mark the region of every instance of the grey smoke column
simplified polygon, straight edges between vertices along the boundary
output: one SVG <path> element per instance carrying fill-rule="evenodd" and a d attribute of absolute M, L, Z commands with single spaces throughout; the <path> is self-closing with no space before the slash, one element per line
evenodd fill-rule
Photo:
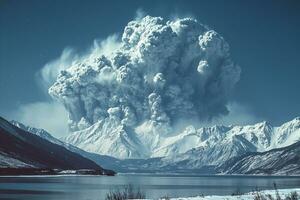
<path fill-rule="evenodd" d="M 214 117 L 228 114 L 227 106 L 228 96 L 234 87 L 240 76 L 240 68 L 231 61 L 229 51 L 229 46 L 219 34 L 194 20 L 189 18 L 167 21 L 162 18 L 147 16 L 140 20 L 129 22 L 124 31 L 120 48 L 110 55 L 89 55 L 82 61 L 72 65 L 68 69 L 61 72 L 56 81 L 49 89 L 49 93 L 63 103 L 69 113 L 69 126 L 71 131 L 81 130 L 90 126 L 100 120 L 111 119 L 127 127 L 133 128 L 145 122 L 150 123 L 151 125 L 167 132 L 171 129 L 173 125 L 182 119 L 208 120 Z"/>

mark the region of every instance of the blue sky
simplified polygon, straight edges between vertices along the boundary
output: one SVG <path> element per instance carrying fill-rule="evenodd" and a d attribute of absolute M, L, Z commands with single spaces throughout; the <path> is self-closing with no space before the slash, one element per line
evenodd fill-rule
<path fill-rule="evenodd" d="M 237 103 L 258 119 L 267 120 L 276 125 L 300 115 L 300 61 L 299 57 L 300 47 L 300 2 L 295 0 L 277 1 L 230 1 L 215 0 L 209 1 L 137 1 L 133 0 L 121 1 L 46 0 L 40 1 L 28 0 L 24 1 L 2 0 L 0 4 L 0 89 L 1 93 L 0 104 L 0 115 L 10 119 L 19 117 L 18 112 L 27 112 L 31 107 L 25 105 L 32 105 L 37 102 L 50 102 L 50 98 L 38 75 L 39 71 L 48 63 L 60 56 L 65 47 L 73 48 L 78 52 L 86 51 L 91 45 L 95 39 L 102 39 L 114 33 L 121 33 L 128 22 L 134 18 L 137 10 L 143 10 L 146 14 L 168 18 L 190 16 L 195 17 L 201 22 L 209 26 L 222 35 L 231 47 L 232 59 L 242 67 L 241 79 L 237 86 L 235 91 L 230 100 Z M 28 115 L 35 115 L 34 111 Z"/>

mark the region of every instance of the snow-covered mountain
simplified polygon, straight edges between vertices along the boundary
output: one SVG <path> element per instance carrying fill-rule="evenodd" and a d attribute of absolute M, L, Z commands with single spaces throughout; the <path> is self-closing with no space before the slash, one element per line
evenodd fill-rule
<path fill-rule="evenodd" d="M 224 161 L 232 157 L 240 155 L 246 152 L 261 152 L 276 148 L 284 147 L 294 143 L 300 140 L 300 119 L 299 117 L 278 127 L 273 126 L 267 122 L 258 123 L 253 125 L 241 126 L 219 126 L 207 127 L 196 129 L 192 126 L 187 127 L 183 132 L 169 136 L 159 134 L 159 133 L 136 130 L 127 130 L 121 125 L 115 127 L 112 121 L 110 127 L 107 122 L 99 121 L 89 128 L 79 131 L 73 133 L 64 139 L 66 142 L 90 152 L 122 158 L 138 158 L 143 159 L 157 157 L 164 157 L 172 159 L 182 159 L 186 158 L 199 160 L 199 155 L 201 155 L 201 159 L 208 158 L 204 161 L 214 164 Z"/>
<path fill-rule="evenodd" d="M 68 146 L 72 147 L 73 146 L 68 144 L 64 142 L 63 142 L 58 139 L 54 137 L 49 133 L 46 130 L 33 127 L 29 126 L 26 125 L 20 122 L 13 120 L 9 122 L 19 128 L 25 131 L 27 131 L 38 136 L 51 142 L 55 144 L 62 145 L 60 146 L 68 147 L 67 149 L 70 147 Z M 74 149 L 79 149 L 75 147 L 74 147 Z"/>
<path fill-rule="evenodd" d="M 158 140 L 155 145 L 161 145 L 153 154 L 164 153 L 166 156 L 152 158 L 138 159 L 119 159 L 108 156 L 87 152 L 79 148 L 55 138 L 43 129 L 38 129 L 30 127 L 14 121 L 13 123 L 20 128 L 38 135 L 56 144 L 63 146 L 68 149 L 90 159 L 104 167 L 115 170 L 119 172 L 181 172 L 216 173 L 220 172 L 220 167 L 216 170 L 215 166 L 221 166 L 229 160 L 239 158 L 243 155 L 260 155 L 260 151 L 271 149 L 275 147 L 287 146 L 294 143 L 299 140 L 300 117 L 286 123 L 279 127 L 274 127 L 266 122 L 259 123 L 251 126 L 216 126 L 205 128 L 201 128 L 197 130 L 191 126 L 186 128 L 183 132 L 177 135 L 168 137 L 158 137 L 158 133 L 154 138 L 148 138 L 144 147 L 152 141 Z M 100 142 L 102 137 L 106 139 L 106 143 L 101 148 L 108 147 L 113 148 L 109 144 L 109 136 L 110 131 L 114 131 L 113 135 L 118 137 L 117 131 L 121 131 L 118 138 L 114 138 L 115 145 L 126 140 L 120 139 L 126 135 L 126 130 L 113 130 L 106 127 L 106 132 L 103 132 L 98 142 Z M 92 144 L 92 139 L 97 135 L 97 131 L 102 130 L 101 123 L 93 125 L 94 129 L 89 128 L 80 132 L 82 135 L 78 134 L 78 139 L 84 135 L 86 138 L 85 143 L 91 143 L 90 147 L 97 146 Z M 277 154 L 269 154 L 269 160 L 278 161 Z M 136 149 L 131 149 L 127 152 L 138 151 L 140 147 Z M 253 173 L 251 172 L 237 171 L 236 173 Z M 221 170 L 225 173 L 232 173 L 228 170 Z M 123 148 L 129 145 L 131 143 L 124 143 Z M 140 143 L 143 140 L 138 137 Z M 117 146 L 114 151 L 117 152 Z M 292 159 L 287 156 L 286 159 Z M 283 162 L 283 166 L 287 165 Z M 228 169 L 230 164 L 227 164 Z"/>
<path fill-rule="evenodd" d="M 46 130 L 33 127 L 25 125 L 22 123 L 14 120 L 10 122 L 15 126 L 25 131 L 29 132 L 38 136 L 50 142 L 61 146 L 69 150 L 70 151 L 80 155 L 93 161 L 104 168 L 107 169 L 119 170 L 120 169 L 119 164 L 119 160 L 115 158 L 108 156 L 91 153 L 85 151 L 77 147 L 62 141 L 54 137 L 48 132 Z"/>
<path fill-rule="evenodd" d="M 116 157 L 121 158 L 145 158 L 149 157 L 149 153 L 143 144 L 133 131 L 120 124 L 116 121 L 112 120 L 107 120 L 103 121 L 99 121 L 92 126 L 88 128 L 81 131 L 78 131 L 62 140 L 66 142 L 85 150 L 86 151 L 96 153 L 103 155 L 107 155 Z"/>
<path fill-rule="evenodd" d="M 265 174 L 296 175 L 300 175 L 300 142 L 295 143 L 289 146 L 277 149 L 273 149 L 269 151 L 265 152 L 256 152 L 248 153 L 238 157 L 233 158 L 227 161 L 218 167 L 218 171 L 228 174 Z"/>

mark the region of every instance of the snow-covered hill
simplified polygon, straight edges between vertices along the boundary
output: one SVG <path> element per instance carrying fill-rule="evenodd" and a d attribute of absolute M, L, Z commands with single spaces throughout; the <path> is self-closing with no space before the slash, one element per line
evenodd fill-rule
<path fill-rule="evenodd" d="M 217 164 L 235 156 L 241 155 L 246 152 L 261 152 L 276 148 L 284 147 L 294 143 L 300 140 L 300 119 L 299 117 L 278 127 L 274 127 L 269 122 L 264 122 L 246 126 L 219 126 L 207 127 L 196 129 L 192 126 L 187 127 L 183 132 L 170 136 L 160 135 L 159 133 L 147 132 L 142 132 L 139 130 L 126 130 L 122 125 L 116 126 L 106 122 L 100 121 L 88 128 L 81 131 L 75 132 L 64 139 L 66 142 L 90 152 L 122 158 L 140 158 L 142 159 L 156 157 L 166 157 L 170 159 L 179 159 L 183 160 L 186 158 L 198 160 L 201 159 L 205 162 L 211 164 Z"/>

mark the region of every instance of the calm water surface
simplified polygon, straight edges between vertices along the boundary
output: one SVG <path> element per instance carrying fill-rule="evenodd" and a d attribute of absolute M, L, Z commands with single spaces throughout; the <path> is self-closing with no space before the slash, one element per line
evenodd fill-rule
<path fill-rule="evenodd" d="M 300 177 L 277 177 L 255 176 L 223 176 L 171 175 L 134 175 L 122 174 L 114 177 L 100 176 L 55 176 L 49 177 L 45 176 L 35 177 L 0 177 L 0 199 L 45 200 L 65 200 L 69 199 L 76 200 L 100 200 L 105 199 L 106 193 L 115 188 L 121 187 L 124 185 L 131 184 L 140 188 L 145 193 L 147 198 L 158 198 L 167 195 L 173 197 L 193 196 L 202 194 L 207 195 L 213 194 L 220 195 L 225 195 L 240 192 L 242 193 L 252 191 L 256 188 L 263 189 L 272 189 L 274 181 L 279 188 L 300 188 Z"/>

